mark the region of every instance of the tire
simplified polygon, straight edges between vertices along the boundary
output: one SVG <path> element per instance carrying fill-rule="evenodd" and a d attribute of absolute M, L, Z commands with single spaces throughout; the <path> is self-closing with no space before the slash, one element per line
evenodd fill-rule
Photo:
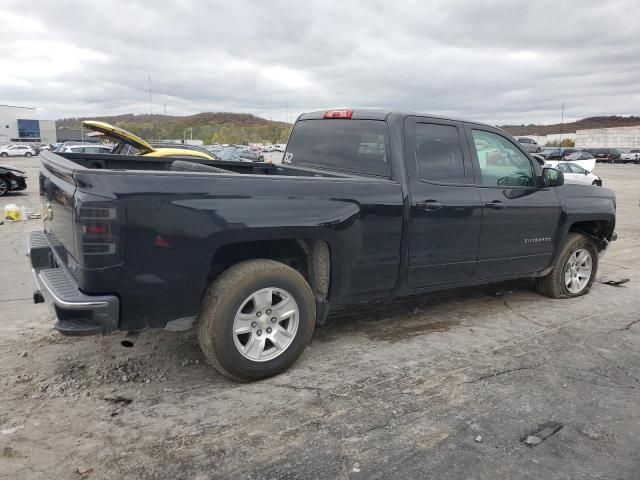
<path fill-rule="evenodd" d="M 566 242 L 557 258 L 553 269 L 547 276 L 537 279 L 537 288 L 538 292 L 548 297 L 557 299 L 564 298 L 571 298 L 586 294 L 591 287 L 597 273 L 598 263 L 598 254 L 597 249 L 592 240 L 584 234 L 578 233 L 570 233 L 567 238 Z M 585 285 L 578 291 L 571 291 L 568 287 L 565 281 L 565 275 L 568 263 L 576 253 L 581 250 L 588 251 L 591 257 L 591 270 Z"/>
<path fill-rule="evenodd" d="M 9 155 L 5 152 L 4 152 L 0 154 L 1 157 L 3 158 L 7 158 L 8 156 Z"/>
<path fill-rule="evenodd" d="M 224 173 L 231 174 L 236 173 L 230 171 L 215 167 L 198 163 L 179 160 L 174 160 L 170 168 L 171 171 L 186 171 L 195 172 L 218 173 Z"/>
<path fill-rule="evenodd" d="M 10 185 L 9 184 L 5 179 L 1 178 L 0 179 L 0 197 L 1 197 L 9 193 L 10 189 Z"/>
<path fill-rule="evenodd" d="M 315 325 L 315 303 L 313 293 L 303 276 L 291 267 L 272 260 L 261 259 L 241 262 L 222 273 L 206 292 L 197 320 L 197 338 L 202 351 L 214 368 L 232 380 L 243 382 L 264 379 L 284 372 L 297 360 L 311 339 Z M 290 310 L 297 306 L 297 314 L 285 320 L 286 324 L 274 323 L 276 313 L 272 313 L 268 308 L 278 309 L 278 296 L 283 292 L 290 296 L 286 309 Z M 268 304 L 274 306 L 264 309 L 251 299 L 268 289 L 274 289 Z M 251 345 L 262 340 L 264 347 L 256 348 L 260 355 L 266 355 L 266 359 L 257 360 L 250 358 Z M 279 350 L 272 341 L 269 346 L 264 339 L 269 337 L 280 343 L 282 339 L 289 343 Z M 295 332 L 288 338 L 283 337 L 282 330 L 288 328 L 293 331 L 295 325 Z M 237 324 L 237 317 L 250 318 L 246 323 Z M 244 328 L 249 328 L 249 333 L 234 333 Z M 244 337 L 247 344 L 241 344 Z M 247 349 L 243 354 L 240 349 Z M 269 355 L 278 355 L 273 358 Z"/>
<path fill-rule="evenodd" d="M 26 152 L 25 155 L 26 158 L 29 158 L 33 155 L 29 152 Z"/>

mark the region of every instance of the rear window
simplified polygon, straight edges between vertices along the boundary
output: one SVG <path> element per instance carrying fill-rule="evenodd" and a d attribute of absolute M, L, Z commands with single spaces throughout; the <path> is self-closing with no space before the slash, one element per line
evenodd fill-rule
<path fill-rule="evenodd" d="M 284 161 L 295 165 L 308 166 L 361 174 L 389 177 L 391 173 L 388 150 L 388 131 L 386 122 L 373 120 L 331 119 L 321 120 L 303 120 L 296 123 L 288 143 Z"/>

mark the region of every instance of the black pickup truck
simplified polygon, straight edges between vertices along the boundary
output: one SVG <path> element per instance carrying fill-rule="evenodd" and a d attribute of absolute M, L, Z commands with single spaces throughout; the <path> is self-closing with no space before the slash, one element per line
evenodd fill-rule
<path fill-rule="evenodd" d="M 58 319 L 55 328 L 65 335 L 105 334 L 116 330 L 133 332 L 196 322 L 198 339 L 204 354 L 221 373 L 237 380 L 261 379 L 283 371 L 299 357 L 312 335 L 315 325 L 322 323 L 333 306 L 525 277 L 536 277 L 540 293 L 557 299 L 587 293 L 596 275 L 599 255 L 615 237 L 615 195 L 605 188 L 564 184 L 561 172 L 540 166 L 512 136 L 491 126 L 418 114 L 371 110 L 340 110 L 302 114 L 294 125 L 282 164 L 195 161 L 191 159 L 42 152 L 40 191 L 44 207 L 44 231 L 31 234 L 27 247 L 37 284 L 34 300 L 50 302 Z"/>

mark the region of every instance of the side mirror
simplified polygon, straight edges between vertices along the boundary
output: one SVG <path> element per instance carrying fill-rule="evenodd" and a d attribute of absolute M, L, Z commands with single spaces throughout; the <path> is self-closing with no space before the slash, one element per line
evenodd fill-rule
<path fill-rule="evenodd" d="M 564 185 L 564 176 L 562 172 L 554 168 L 544 167 L 542 175 L 542 182 L 545 187 L 555 187 Z"/>

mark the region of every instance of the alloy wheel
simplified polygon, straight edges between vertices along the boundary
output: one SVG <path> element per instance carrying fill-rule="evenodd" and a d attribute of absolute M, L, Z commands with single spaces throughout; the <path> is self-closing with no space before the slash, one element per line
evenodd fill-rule
<path fill-rule="evenodd" d="M 233 340 L 238 351 L 247 359 L 257 362 L 263 362 L 271 360 L 279 356 L 287 350 L 292 344 L 298 329 L 299 321 L 299 308 L 293 296 L 288 292 L 280 288 L 270 287 L 255 291 L 243 301 L 235 316 L 233 323 Z"/>
<path fill-rule="evenodd" d="M 564 277 L 565 285 L 568 291 L 573 294 L 581 293 L 589 283 L 591 277 L 593 265 L 593 261 L 591 253 L 587 249 L 581 248 L 573 252 L 568 259 L 565 266 Z"/>

